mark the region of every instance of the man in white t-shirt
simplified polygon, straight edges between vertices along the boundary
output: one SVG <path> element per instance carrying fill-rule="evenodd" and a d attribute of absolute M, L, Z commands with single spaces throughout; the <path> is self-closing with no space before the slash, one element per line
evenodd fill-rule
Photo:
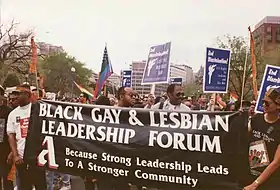
<path fill-rule="evenodd" d="M 174 84 L 172 84 L 168 86 L 167 90 L 168 100 L 167 100 L 163 103 L 160 102 L 151 107 L 153 109 L 160 109 L 174 111 L 190 111 L 190 108 L 183 104 L 182 101 L 184 94 L 182 86 Z"/>
<path fill-rule="evenodd" d="M 16 165 L 19 177 L 20 184 L 21 190 L 31 190 L 33 185 L 38 189 L 46 189 L 46 185 L 45 172 L 37 169 L 31 166 L 29 166 L 25 163 L 23 158 L 24 154 L 26 139 L 28 131 L 29 122 L 31 110 L 31 93 L 29 85 L 22 85 L 17 88 L 18 94 L 18 99 L 19 107 L 15 108 L 9 115 L 7 123 L 7 132 L 9 139 L 9 143 L 14 157 L 14 161 Z"/>

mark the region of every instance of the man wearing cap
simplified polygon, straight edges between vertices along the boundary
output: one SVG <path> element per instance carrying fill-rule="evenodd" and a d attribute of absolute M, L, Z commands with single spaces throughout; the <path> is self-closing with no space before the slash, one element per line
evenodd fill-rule
<path fill-rule="evenodd" d="M 267 91 L 263 100 L 264 114 L 258 114 L 253 117 L 251 121 L 250 132 L 250 139 L 249 158 L 250 168 L 252 179 L 252 183 L 244 188 L 244 190 L 253 190 L 257 189 L 270 190 L 274 190 L 279 189 L 280 169 L 280 120 L 279 116 L 280 110 L 280 88 L 272 88 Z"/>
<path fill-rule="evenodd" d="M 10 108 L 4 105 L 3 102 L 5 98 L 4 96 L 5 92 L 4 88 L 0 85 L 0 190 L 2 189 L 2 183 L 3 181 L 3 186 L 5 190 L 9 190 L 13 189 L 13 185 L 11 181 L 8 181 L 8 173 L 11 167 L 11 165 L 7 164 L 8 154 L 9 156 L 10 150 L 8 141 L 8 137 L 6 133 L 7 119 L 10 112 L 11 111 Z"/>
<path fill-rule="evenodd" d="M 21 190 L 28 190 L 32 189 L 32 184 L 38 189 L 46 189 L 46 183 L 45 172 L 32 167 L 27 165 L 24 161 L 23 157 L 24 153 L 26 140 L 28 130 L 31 108 L 31 93 L 29 85 L 21 85 L 15 90 L 19 93 L 18 100 L 19 106 L 10 113 L 8 117 L 7 128 L 7 132 L 9 139 L 9 143 L 11 148 L 18 173 L 20 184 Z"/>

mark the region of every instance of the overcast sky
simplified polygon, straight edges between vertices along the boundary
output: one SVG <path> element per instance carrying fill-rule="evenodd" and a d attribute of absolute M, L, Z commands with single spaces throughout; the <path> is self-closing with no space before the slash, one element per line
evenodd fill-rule
<path fill-rule="evenodd" d="M 7 24 L 13 19 L 21 23 L 19 30 L 34 29 L 36 36 L 36 40 L 44 41 L 52 44 L 62 45 L 67 52 L 86 64 L 90 68 L 97 72 L 100 70 L 103 51 L 106 42 L 108 49 L 109 55 L 113 65 L 114 71 L 118 73 L 122 69 L 126 68 L 132 60 L 146 60 L 150 46 L 172 41 L 171 62 L 180 64 L 184 63 L 192 67 L 196 72 L 200 65 L 204 63 L 206 46 L 215 46 L 216 38 L 221 37 L 227 34 L 247 37 L 247 29 L 249 25 L 253 26 L 265 16 L 280 16 L 280 0 L 176 0 L 1 0 L 1 17 L 2 23 Z"/>

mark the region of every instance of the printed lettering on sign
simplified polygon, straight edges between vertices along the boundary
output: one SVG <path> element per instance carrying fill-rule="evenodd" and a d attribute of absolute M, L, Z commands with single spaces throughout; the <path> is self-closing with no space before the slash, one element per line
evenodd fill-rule
<path fill-rule="evenodd" d="M 270 164 L 268 163 L 270 163 L 268 154 L 265 142 L 262 140 L 258 141 L 257 141 L 250 144 L 249 153 L 249 160 L 251 169 L 266 166 Z"/>
<path fill-rule="evenodd" d="M 20 126 L 21 136 L 22 138 L 26 138 L 27 136 L 29 121 L 29 117 L 27 118 L 21 118 L 20 121 Z"/>
<path fill-rule="evenodd" d="M 25 124 L 26 133 L 29 121 L 24 158 L 25 164 L 34 165 L 43 169 L 55 170 L 60 173 L 66 173 L 76 176 L 85 176 L 99 178 L 105 178 L 109 180 L 119 180 L 125 183 L 139 184 L 160 189 L 174 189 L 178 190 L 199 189 L 217 189 L 236 190 L 231 187 L 244 175 L 231 175 L 235 172 L 242 173 L 244 164 L 248 164 L 248 158 L 242 155 L 248 155 L 248 149 L 238 149 L 249 141 L 238 137 L 247 132 L 247 126 L 243 125 L 247 115 L 240 115 L 238 111 L 234 113 L 218 112 L 183 112 L 160 110 L 136 109 L 67 103 L 43 100 L 33 105 L 30 119 L 21 120 L 21 124 Z M 238 142 L 232 140 L 239 138 Z"/>

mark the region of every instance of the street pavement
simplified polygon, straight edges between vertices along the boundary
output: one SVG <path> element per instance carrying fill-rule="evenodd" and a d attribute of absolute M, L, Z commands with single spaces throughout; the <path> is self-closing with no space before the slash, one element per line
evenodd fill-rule
<path fill-rule="evenodd" d="M 76 176 L 72 176 L 71 179 L 71 186 L 72 186 L 71 190 L 85 190 L 84 183 L 84 182 L 80 177 Z"/>
<path fill-rule="evenodd" d="M 71 179 L 71 190 L 85 190 L 84 183 L 84 182 L 80 177 L 76 176 L 72 176 Z M 137 189 L 136 187 L 132 187 L 131 190 L 137 190 Z M 98 188 L 93 189 L 96 190 L 98 190 Z"/>

